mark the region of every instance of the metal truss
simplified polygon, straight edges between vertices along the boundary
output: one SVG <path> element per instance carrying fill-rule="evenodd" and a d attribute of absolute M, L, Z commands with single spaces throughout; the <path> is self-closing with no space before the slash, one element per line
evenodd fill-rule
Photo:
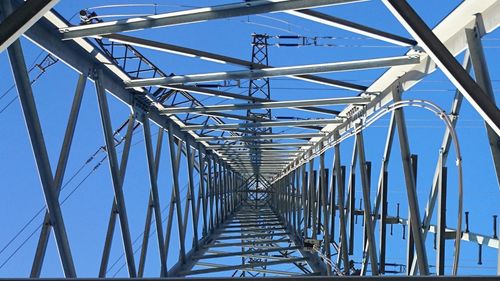
<path fill-rule="evenodd" d="M 496 105 L 481 38 L 500 26 L 500 3 L 495 0 L 472 0 L 463 2 L 431 30 L 406 1 L 386 0 L 381 1 L 413 38 L 407 38 L 309 9 L 357 2 L 350 0 L 303 0 L 249 1 L 107 22 L 95 19 L 91 14 L 81 13 L 82 25 L 74 26 L 51 8 L 59 1 L 36 1 L 6 0 L 0 2 L 0 51 L 7 50 L 46 205 L 30 277 L 40 278 L 51 232 L 54 236 L 64 275 L 69 281 L 78 277 L 64 221 L 59 197 L 69 158 L 87 80 L 94 82 L 113 194 L 100 262 L 98 278 L 109 278 L 111 248 L 117 234 L 121 239 L 128 278 L 144 278 L 150 241 L 158 252 L 158 278 L 222 276 L 259 278 L 277 276 L 298 280 L 319 276 L 327 280 L 336 280 L 349 275 L 361 275 L 360 280 L 370 279 L 367 275 L 431 275 L 430 264 L 435 264 L 435 275 L 445 275 L 447 240 L 455 240 L 453 275 L 458 271 L 459 241 L 499 250 L 498 271 L 500 275 L 500 244 L 495 231 L 492 236 L 469 231 L 467 212 L 465 230 L 459 224 L 453 228 L 447 225 L 448 159 L 464 97 L 483 118 L 497 179 L 500 185 L 500 112 Z M 247 60 L 117 33 L 264 13 L 280 12 L 408 48 L 402 56 L 274 67 L 269 63 L 267 35 L 253 34 L 252 60 Z M 457 89 L 449 110 L 440 113 L 450 121 L 437 156 L 431 190 L 423 211 L 417 195 L 418 156 L 412 153 L 404 109 L 396 106 L 405 102 L 405 93 L 438 67 Z M 51 165 L 20 41 L 21 34 L 69 66 L 79 75 L 56 167 Z M 149 191 L 142 242 L 139 248 L 134 247 L 124 195 L 124 183 L 134 133 L 143 130 Z M 168 75 L 141 52 L 140 48 L 238 66 L 244 69 L 234 71 Z M 271 78 L 285 77 L 344 90 L 345 96 L 319 99 L 271 100 Z M 378 177 L 373 176 L 372 164 L 366 157 L 364 126 L 369 118 L 393 106 Z M 404 218 L 388 211 L 389 179 L 394 176 L 389 167 L 395 135 L 398 140 L 408 215 Z M 403 227 L 406 240 L 406 259 L 404 264 L 389 263 L 387 228 Z M 317 76 L 325 73 L 352 72 L 374 68 L 387 70 L 369 86 Z M 108 101 L 110 94 L 131 109 L 121 127 L 114 131 Z M 211 82 L 249 80 L 248 96 L 214 88 Z M 307 112 L 315 117 L 294 120 L 279 118 L 272 109 L 288 109 Z M 158 174 L 167 169 L 171 179 L 168 198 L 162 198 Z M 196 95 L 244 101 L 231 104 L 204 104 Z M 350 162 L 340 158 L 346 137 L 354 138 Z M 430 255 L 426 246 L 429 234 L 434 232 L 436 255 Z M 467 277 L 431 278 L 427 280 L 471 280 Z M 326 152 L 333 152 L 332 164 L 326 163 Z M 289 128 L 291 133 L 279 133 L 275 128 Z M 166 152 L 169 156 L 167 166 L 160 160 Z M 362 231 L 362 239 L 356 239 L 356 231 Z M 462 65 L 455 58 L 463 53 Z M 395 276 L 394 281 L 410 278 Z M 179 258 L 171 261 L 172 253 Z"/>

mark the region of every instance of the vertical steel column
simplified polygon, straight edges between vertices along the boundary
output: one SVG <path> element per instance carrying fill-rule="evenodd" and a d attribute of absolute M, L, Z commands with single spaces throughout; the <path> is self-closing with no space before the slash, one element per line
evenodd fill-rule
<path fill-rule="evenodd" d="M 199 144 L 198 147 L 198 154 L 199 178 L 200 176 L 199 183 L 199 199 L 201 196 L 202 206 L 202 215 L 203 221 L 202 236 L 206 236 L 208 233 L 207 210 L 207 204 L 208 192 L 205 192 L 205 160 L 206 154 L 205 152 L 205 157 L 203 157 L 203 149 L 201 144 Z M 207 186 L 209 185 L 207 180 Z"/>
<path fill-rule="evenodd" d="M 371 201 L 371 162 L 367 161 L 365 161 L 364 169 L 365 169 L 367 175 L 368 181 L 368 196 Z M 364 222 L 364 219 L 362 224 L 363 230 L 363 240 L 362 249 L 366 252 L 368 251 L 366 250 L 369 246 L 368 239 L 367 226 Z M 365 275 L 366 273 L 366 269 L 368 261 L 369 260 L 365 258 L 364 260 L 363 258 L 362 264 L 361 275 Z M 373 221 L 372 228 L 373 229 L 375 229 L 375 219 L 371 217 L 373 216 L 371 215 L 376 213 L 370 211 L 370 218 L 372 218 L 372 223 Z"/>
<path fill-rule="evenodd" d="M 428 275 L 429 272 L 427 256 L 421 229 L 420 209 L 417 198 L 415 184 L 415 177 L 413 174 L 413 170 L 410 157 L 410 151 L 403 110 L 401 109 L 397 109 L 394 114 L 399 138 L 400 148 L 407 191 L 408 202 L 410 210 L 409 217 L 410 215 L 410 222 L 412 226 L 412 231 L 414 238 L 418 264 L 421 275 Z M 395 102 L 400 100 L 400 92 L 393 92 Z"/>
<path fill-rule="evenodd" d="M 218 176 L 219 184 L 219 191 L 220 211 L 220 222 L 223 223 L 224 221 L 226 204 L 225 203 L 225 195 L 224 193 L 225 189 L 224 172 L 225 168 L 221 159 L 218 159 L 219 171 L 219 178 Z"/>
<path fill-rule="evenodd" d="M 308 191 L 307 195 L 308 207 L 308 223 L 307 228 L 313 227 L 312 234 L 312 236 L 315 236 L 315 230 L 313 218 L 314 214 L 313 209 L 314 211 L 314 204 L 315 204 L 313 195 L 315 191 L 314 170 L 314 158 L 310 158 L 312 159 L 309 161 L 308 184 Z M 308 236 L 307 234 L 306 237 Z"/>
<path fill-rule="evenodd" d="M 178 151 L 176 155 L 175 148 L 175 138 L 173 130 L 173 125 L 169 123 L 168 134 L 169 143 L 171 162 L 172 172 L 174 197 L 175 199 L 176 211 L 178 226 L 179 237 L 180 251 L 180 261 L 184 264 L 186 255 L 185 246 L 185 234 L 183 230 L 182 215 L 180 195 L 179 186 L 179 166 L 181 150 L 182 145 L 183 145 L 181 140 L 179 140 L 178 145 Z M 167 249 L 169 247 L 164 247 Z"/>
<path fill-rule="evenodd" d="M 58 199 L 60 192 L 68 160 L 74 134 L 83 95 L 87 78 L 85 75 L 80 75 L 77 85 L 68 121 L 58 162 L 54 179 L 54 185 Z M 30 275 L 31 278 L 38 278 L 40 275 L 47 246 L 51 228 L 50 215 L 46 209 L 42 227 Z"/>
<path fill-rule="evenodd" d="M 377 200 L 378 205 L 376 205 L 374 214 L 378 214 L 377 206 L 381 207 L 380 208 L 380 232 L 379 236 L 380 240 L 380 257 L 379 261 L 380 267 L 379 271 L 383 274 L 385 273 L 386 247 L 386 222 L 388 206 L 388 165 L 391 154 L 393 140 L 394 138 L 395 124 L 394 119 L 395 121 L 394 113 L 392 113 L 389 125 L 384 151 L 379 178 L 378 185 L 377 199 L 380 198 L 380 200 Z M 374 218 L 374 226 L 376 225 L 376 221 Z"/>
<path fill-rule="evenodd" d="M 219 179 L 219 174 L 220 172 L 218 168 L 218 163 L 219 162 L 214 159 L 214 189 L 215 217 L 215 226 L 218 227 L 220 223 L 219 202 L 220 204 L 219 193 L 220 182 Z"/>
<path fill-rule="evenodd" d="M 341 241 L 339 259 L 343 262 L 344 268 L 344 273 L 347 274 L 349 270 L 348 248 L 347 239 L 346 223 L 344 203 L 345 198 L 344 195 L 344 188 L 342 178 L 341 169 L 340 148 L 340 144 L 335 144 L 335 170 L 338 192 L 337 190 L 338 196 L 339 220 L 340 220 L 340 235 Z M 340 137 L 337 132 L 335 136 L 336 140 Z"/>
<path fill-rule="evenodd" d="M 408 220 L 407 227 L 408 231 L 407 240 L 407 252 L 406 271 L 407 275 L 411 275 L 411 266 L 415 257 L 414 258 L 415 249 L 415 245 L 414 237 L 412 229 L 412 226 L 410 222 L 411 221 L 411 217 L 410 210 L 408 210 Z M 414 174 L 415 190 L 417 187 L 417 175 L 418 159 L 417 155 L 412 154 L 410 157 L 410 161 L 412 166 L 413 176 Z"/>
<path fill-rule="evenodd" d="M 313 174 L 312 184 L 312 188 L 310 188 L 310 195 L 309 195 L 312 202 L 311 203 L 311 212 L 312 234 L 312 238 L 315 239 L 317 238 L 318 230 L 318 214 L 317 210 L 318 208 L 317 195 L 319 187 L 316 185 L 318 184 L 317 179 L 318 178 L 317 174 L 317 170 L 314 170 L 312 174 Z"/>
<path fill-rule="evenodd" d="M 354 233 L 355 229 L 354 225 L 355 221 L 355 205 L 356 175 L 355 175 L 357 156 L 357 149 L 356 142 L 357 134 L 355 137 L 351 160 L 350 173 L 348 187 L 348 193 L 347 198 L 348 202 L 347 205 L 348 207 L 347 212 L 347 216 L 349 219 L 349 248 L 348 252 L 351 256 L 353 254 L 354 246 Z"/>
<path fill-rule="evenodd" d="M 302 165 L 297 168 L 297 198 L 297 235 L 301 235 L 302 224 L 303 216 L 303 211 L 304 205 L 303 203 L 304 199 L 304 195 L 303 190 L 304 192 L 304 186 L 302 183 L 302 178 L 304 170 L 304 165 Z"/>
<path fill-rule="evenodd" d="M 222 162 L 224 169 L 224 174 L 223 172 L 224 180 L 224 186 L 225 202 L 224 200 L 225 205 L 223 221 L 225 221 L 228 215 L 230 210 L 230 206 L 229 201 L 230 203 L 229 184 L 229 172 L 228 168 L 225 163 L 221 161 Z"/>
<path fill-rule="evenodd" d="M 302 194 L 302 201 L 303 221 L 303 237 L 307 237 L 308 233 L 307 227 L 308 221 L 308 212 L 307 214 L 308 209 L 307 194 L 308 194 L 307 181 L 307 173 L 306 171 L 307 167 L 305 162 L 302 166 Z"/>
<path fill-rule="evenodd" d="M 477 19 L 476 25 L 474 29 L 466 29 L 465 32 L 467 40 L 470 57 L 474 69 L 474 73 L 477 83 L 481 88 L 489 99 L 492 104 L 496 105 L 494 92 L 492 85 L 481 40 L 480 27 L 478 26 L 482 20 L 480 15 L 476 15 Z M 498 183 L 500 187 L 500 138 L 490 126 L 485 121 L 485 125 L 489 142 Z"/>
<path fill-rule="evenodd" d="M 330 243 L 330 234 L 328 224 L 329 226 L 329 220 L 327 208 L 328 204 L 327 195 L 327 177 L 325 167 L 325 153 L 320 154 L 320 177 L 321 195 L 320 193 L 321 198 L 323 214 L 323 234 L 325 253 L 326 257 L 329 259 L 331 258 Z M 327 276 L 331 275 L 331 266 L 326 262 Z M 321 144 L 321 149 L 323 148 Z"/>
<path fill-rule="evenodd" d="M 366 168 L 366 164 L 364 147 L 363 132 L 358 132 L 356 139 L 356 144 L 358 152 L 359 161 L 359 165 L 361 176 L 363 196 L 364 206 L 364 216 L 366 231 L 367 240 L 368 246 L 368 250 L 367 254 L 369 255 L 371 267 L 372 275 L 378 275 L 378 267 L 377 254 L 375 240 L 372 217 L 371 214 L 370 184 Z M 364 259 L 367 259 L 366 255 L 364 253 Z"/>
<path fill-rule="evenodd" d="M 381 193 L 380 224 L 380 230 L 379 235 L 380 243 L 379 241 L 380 255 L 379 262 L 380 266 L 379 267 L 379 271 L 381 274 L 385 274 L 386 248 L 386 227 L 387 211 L 388 203 L 387 199 L 388 189 L 387 184 L 388 186 L 388 172 L 383 170 L 382 175 L 382 184 Z"/>
<path fill-rule="evenodd" d="M 189 196 L 187 196 L 191 198 L 191 209 L 193 229 L 193 247 L 196 251 L 198 248 L 198 226 L 196 216 L 195 194 L 193 170 L 194 170 L 194 150 L 192 150 L 190 145 L 187 140 L 185 140 L 186 146 L 186 151 L 188 170 L 188 180 Z M 185 213 L 186 218 L 187 218 L 188 212 Z M 187 226 L 187 219 L 186 223 Z"/>
<path fill-rule="evenodd" d="M 329 231 L 330 229 L 330 240 L 332 241 L 334 240 L 335 230 L 336 208 L 337 210 L 336 201 L 336 189 L 335 191 L 336 186 L 335 165 L 335 159 L 333 156 L 331 167 L 332 173 L 331 171 L 331 176 L 329 188 L 329 202 L 330 226 Z"/>
<path fill-rule="evenodd" d="M 8 49 L 8 53 L 24 117 L 35 159 L 45 199 L 46 207 L 50 216 L 50 220 L 54 231 L 56 243 L 63 268 L 64 273 L 66 277 L 76 277 L 76 273 L 73 261 L 62 214 L 58 200 L 57 192 L 53 177 L 41 127 L 31 86 L 20 41 L 17 40 L 12 43 Z M 7 3 L 3 3 L 2 7 L 4 11 L 9 12 L 9 1 L 2 1 Z"/>
<path fill-rule="evenodd" d="M 124 196 L 122 188 L 123 184 L 120 173 L 118 163 L 115 146 L 109 110 L 104 86 L 101 79 L 103 77 L 102 70 L 98 69 L 96 75 L 95 83 L 101 117 L 101 121 L 105 140 L 109 166 L 111 172 L 112 180 L 115 196 L 116 207 L 118 211 L 118 215 L 120 223 L 128 271 L 130 277 L 136 277 L 136 270 L 130 233 L 128 222 L 128 218 L 126 210 Z"/>
<path fill-rule="evenodd" d="M 298 172 L 296 168 L 292 173 L 291 180 L 291 187 L 292 191 L 291 196 L 291 203 L 292 209 L 291 207 L 292 224 L 292 228 L 294 231 L 294 235 L 297 235 L 297 212 L 298 214 L 297 205 L 297 198 L 298 194 L 297 193 L 298 183 L 296 180 Z"/>
<path fill-rule="evenodd" d="M 437 225 L 437 244 L 436 267 L 436 275 L 444 275 L 445 259 L 445 252 L 446 230 L 446 204 L 447 182 L 447 168 L 443 165 L 442 158 L 441 156 L 439 162 L 442 167 L 441 172 L 439 178 L 438 204 Z"/>
<path fill-rule="evenodd" d="M 209 197 L 209 209 L 210 213 L 209 218 L 209 227 L 210 233 L 214 228 L 216 223 L 214 219 L 215 215 L 213 206 L 214 204 L 214 184 L 213 179 L 214 181 L 212 166 L 212 157 L 207 157 L 207 162 L 208 180 L 207 184 L 208 190 L 207 192 Z"/>
<path fill-rule="evenodd" d="M 161 213 L 160 199 L 158 191 L 157 176 L 157 167 L 156 162 L 160 159 L 155 158 L 151 137 L 151 131 L 148 116 L 146 115 L 143 120 L 143 129 L 148 167 L 150 183 L 150 198 L 152 198 L 152 208 L 154 212 L 155 218 L 156 228 L 158 247 L 160 258 L 160 277 L 166 277 L 167 271 L 166 257 L 166 253 L 164 248 L 163 227 Z"/>

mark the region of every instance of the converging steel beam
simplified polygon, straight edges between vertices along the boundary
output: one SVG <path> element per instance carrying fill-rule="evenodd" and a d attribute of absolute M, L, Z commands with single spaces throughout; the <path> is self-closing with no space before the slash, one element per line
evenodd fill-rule
<path fill-rule="evenodd" d="M 142 120 L 143 128 L 144 140 L 148 165 L 149 178 L 150 182 L 150 194 L 151 208 L 154 213 L 156 228 L 158 247 L 160 259 L 160 277 L 166 277 L 167 271 L 166 252 L 164 247 L 163 228 L 161 213 L 160 198 L 158 190 L 158 184 L 157 180 L 158 170 L 158 166 L 156 162 L 160 159 L 154 155 L 151 135 L 150 122 L 146 114 Z M 160 130 L 160 135 L 164 134 Z"/>
<path fill-rule="evenodd" d="M 423 47 L 426 52 L 455 86 L 479 113 L 497 135 L 500 135 L 500 111 L 495 104 L 491 102 L 491 98 L 483 90 L 470 76 L 457 61 L 446 47 L 406 1 L 402 0 L 383 0 L 383 2 L 394 15 L 414 38 L 418 41 L 419 45 Z"/>
<path fill-rule="evenodd" d="M 58 192 L 55 185 L 48 154 L 44 139 L 40 122 L 28 74 L 21 44 L 19 40 L 15 40 L 8 49 L 8 54 L 22 109 L 27 130 L 29 135 L 37 169 L 45 200 L 45 204 L 54 230 L 55 239 L 63 269 L 64 275 L 69 278 L 76 278 L 76 273 L 66 231 L 58 197 Z M 9 12 L 10 7 L 9 3 L 2 1 L 1 6 L 3 11 Z"/>
<path fill-rule="evenodd" d="M 252 80 L 271 77 L 276 77 L 294 75 L 311 74 L 370 69 L 378 68 L 382 68 L 400 65 L 418 64 L 420 60 L 419 54 L 415 54 L 403 56 L 371 59 L 351 61 L 304 65 L 281 67 L 259 69 L 255 70 L 232 71 L 211 73 L 184 75 L 178 75 L 159 78 L 137 79 L 124 81 L 128 88 L 155 86 L 202 82 L 207 82 L 229 80 L 248 79 Z"/>
<path fill-rule="evenodd" d="M 108 223 L 102 255 L 101 260 L 98 276 L 101 278 L 105 278 L 108 271 L 108 266 L 109 258 L 111 250 L 112 242 L 114 235 L 118 210 L 116 206 L 116 201 L 113 197 Z M 132 112 L 129 117 L 127 126 L 127 130 L 126 134 L 124 138 L 125 140 L 123 148 L 122 155 L 120 162 L 120 176 L 123 183 L 128 162 L 128 158 L 130 150 L 134 127 L 135 125 L 135 116 Z"/>
<path fill-rule="evenodd" d="M 68 121 L 58 162 L 54 179 L 54 186 L 56 190 L 57 198 L 59 196 L 67 165 L 70 151 L 79 113 L 80 110 L 87 77 L 83 75 L 80 75 L 77 85 L 70 114 Z M 49 212 L 46 210 L 42 227 L 32 267 L 30 277 L 35 278 L 39 277 L 42 269 L 42 265 L 44 260 L 50 233 L 52 227 L 51 224 Z"/>
<path fill-rule="evenodd" d="M 96 83 L 95 84 L 101 118 L 102 127 L 105 141 L 107 154 L 109 159 L 109 165 L 114 193 L 115 202 L 121 229 L 126 262 L 128 271 L 130 277 L 136 277 L 136 270 L 130 233 L 123 191 L 123 180 L 120 174 L 114 141 L 110 115 L 103 79 L 103 72 L 99 68 L 94 78 Z"/>
<path fill-rule="evenodd" d="M 208 61 L 225 64 L 230 64 L 247 67 L 253 69 L 262 69 L 272 67 L 267 65 L 263 64 L 217 54 L 184 47 L 155 41 L 118 34 L 111 34 L 102 36 L 111 41 L 150 49 L 190 57 L 196 57 Z M 331 86 L 357 91 L 365 91 L 368 87 L 347 82 L 311 75 L 294 75 L 289 77 L 301 80 L 324 85 Z M 221 97 L 233 98 L 261 100 L 260 98 L 256 97 L 244 96 L 233 94 L 220 94 L 225 92 L 223 92 L 210 89 L 184 86 L 175 86 L 169 85 L 168 88 L 184 90 L 201 94 L 223 96 Z"/>
<path fill-rule="evenodd" d="M 282 101 L 251 103 L 242 104 L 222 105 L 205 106 L 187 107 L 173 107 L 162 110 L 161 113 L 166 114 L 193 113 L 201 113 L 225 111 L 259 109 L 286 108 L 293 107 L 317 106 L 352 104 L 363 104 L 370 101 L 370 97 L 362 96 L 360 97 L 347 97 L 323 99 L 309 100 Z"/>
<path fill-rule="evenodd" d="M 306 19 L 319 23 L 334 27 L 358 34 L 401 46 L 412 46 L 417 44 L 417 42 L 413 40 L 400 36 L 379 30 L 343 19 L 332 16 L 317 11 L 305 9 L 304 10 L 290 11 L 286 11 L 286 13 Z"/>
<path fill-rule="evenodd" d="M 397 66 L 393 67 L 388 70 L 368 88 L 366 92 L 372 93 L 376 96 L 369 104 L 361 106 L 348 106 L 342 111 L 341 116 L 354 114 L 342 124 L 336 125 L 334 131 L 328 134 L 320 140 L 310 140 L 312 145 L 303 154 L 298 157 L 307 159 L 307 154 L 318 150 L 320 141 L 327 142 L 331 141 L 335 133 L 343 134 L 353 126 L 359 119 L 392 102 L 392 93 L 394 88 L 402 84 L 406 90 L 415 86 L 418 82 L 437 69 L 429 56 L 422 52 L 420 63 L 415 65 Z M 481 14 L 483 21 L 484 33 L 490 33 L 500 26 L 500 18 L 495 16 L 500 13 L 500 6 L 496 0 L 485 0 L 483 1 L 464 1 L 451 13 L 445 18 L 433 29 L 433 33 L 438 37 L 453 55 L 459 55 L 467 47 L 464 29 L 475 25 L 476 19 L 476 15 Z M 271 180 L 273 182 L 289 173 L 297 167 L 301 163 L 298 161 L 294 161 Z"/>
<path fill-rule="evenodd" d="M 26 1 L 18 8 L 7 16 L 7 10 L 3 9 L 4 19 L 0 25 L 0 53 L 2 52 L 16 40 L 27 30 L 59 2 L 59 0 L 39 0 L 35 1 Z M 10 0 L 3 0 L 3 2 L 10 2 Z"/>
<path fill-rule="evenodd" d="M 146 17 L 131 18 L 122 20 L 78 26 L 69 27 L 60 29 L 64 39 L 72 39 L 80 37 L 99 35 L 137 30 L 148 28 L 162 27 L 206 21 L 210 20 L 227 18 L 257 14 L 318 7 L 360 1 L 358 0 L 278 0 L 272 2 L 265 0 L 254 1 L 241 3 L 234 3 L 216 6 L 206 7 L 168 13 L 159 14 Z"/>

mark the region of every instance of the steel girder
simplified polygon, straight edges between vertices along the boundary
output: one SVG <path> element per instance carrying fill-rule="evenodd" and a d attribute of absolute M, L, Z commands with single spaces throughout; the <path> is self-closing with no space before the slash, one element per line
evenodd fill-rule
<path fill-rule="evenodd" d="M 30 1 L 26 2 L 7 17 L 2 22 L 0 25 L 0 53 L 8 47 L 24 33 L 35 23 L 59 2 L 59 0 L 42 0 L 38 1 Z"/>
<path fill-rule="evenodd" d="M 324 73 L 359 70 L 381 68 L 402 65 L 408 65 L 417 64 L 421 61 L 419 55 L 415 53 L 411 53 L 405 56 L 372 59 L 340 62 L 324 63 L 320 64 L 304 65 L 281 67 L 266 68 L 254 70 L 232 71 L 228 71 L 224 72 L 183 75 L 160 78 L 142 79 L 136 79 L 126 82 L 128 88 L 164 85 L 172 85 L 188 83 L 220 81 L 225 80 L 254 79 L 273 77 Z"/>
<path fill-rule="evenodd" d="M 187 11 L 180 13 L 176 12 L 157 15 L 153 17 L 144 18 L 128 19 L 120 21 L 93 24 L 84 26 L 64 27 L 59 27 L 65 39 L 72 39 L 80 37 L 98 35 L 164 26 L 168 26 L 191 23 L 209 20 L 249 15 L 254 14 L 276 12 L 288 10 L 293 10 L 332 5 L 360 1 L 358 0 L 280 0 L 271 2 L 263 0 L 249 2 L 229 4 L 211 7 L 200 8 Z"/>
<path fill-rule="evenodd" d="M 166 52 L 183 56 L 193 57 L 197 57 L 203 60 L 227 64 L 231 64 L 244 67 L 258 69 L 269 68 L 272 66 L 257 63 L 223 55 L 208 52 L 160 42 L 118 34 L 103 35 L 103 37 L 113 42 L 119 42 L 149 49 Z M 334 80 L 328 78 L 310 75 L 300 75 L 298 76 L 290 76 L 293 78 L 319 84 L 338 87 L 355 91 L 363 91 L 367 89 L 367 87 L 343 81 Z M 173 89 L 179 89 L 212 95 L 223 96 L 224 94 L 219 91 L 215 91 L 211 89 L 200 89 L 195 87 L 172 85 L 167 86 Z M 227 97 L 241 98 L 233 94 Z M 257 97 L 252 97 L 252 98 L 257 101 L 261 100 Z"/>

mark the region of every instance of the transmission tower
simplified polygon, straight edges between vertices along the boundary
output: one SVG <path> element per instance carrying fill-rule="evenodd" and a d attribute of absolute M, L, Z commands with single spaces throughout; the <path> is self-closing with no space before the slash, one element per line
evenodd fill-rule
<path fill-rule="evenodd" d="M 254 69 L 253 65 L 261 65 L 268 66 L 269 64 L 267 36 L 266 34 L 252 34 L 252 54 L 251 58 L 252 66 L 250 69 Z M 271 100 L 270 79 L 266 77 L 259 79 L 249 79 L 248 96 L 252 98 L 257 98 L 262 101 L 263 100 Z M 252 118 L 246 123 L 254 123 L 268 120 L 269 122 L 272 118 L 272 114 L 271 109 L 247 109 L 247 117 Z M 249 142 L 248 145 L 252 155 L 251 159 L 253 164 L 253 170 L 258 176 L 256 183 L 256 189 L 261 185 L 259 162 L 261 161 L 261 155 L 259 155 L 258 142 Z M 272 134 L 272 128 L 268 127 L 252 127 L 247 129 L 247 135 L 253 136 L 257 136 L 260 134 Z M 255 99 L 251 99 L 248 103 L 255 103 Z"/>

